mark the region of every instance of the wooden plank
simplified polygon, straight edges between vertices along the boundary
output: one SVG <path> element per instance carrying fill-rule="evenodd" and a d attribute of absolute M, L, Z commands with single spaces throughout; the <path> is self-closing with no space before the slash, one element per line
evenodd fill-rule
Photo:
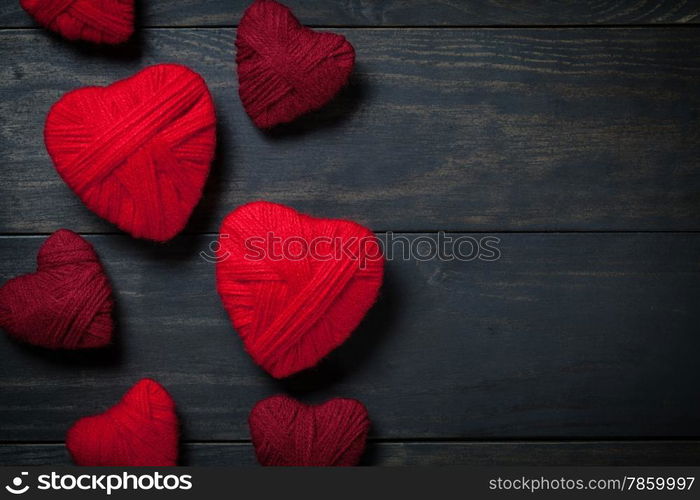
<path fill-rule="evenodd" d="M 697 464 L 700 454 L 700 441 L 600 441 L 578 442 L 381 442 L 369 441 L 362 465 L 402 466 L 419 465 L 460 465 L 483 466 L 496 465 L 529 466 L 688 466 Z M 251 443 L 185 443 L 182 447 L 180 464 L 194 466 L 252 466 L 257 464 Z M 63 444 L 24 444 L 0 445 L 0 465 L 70 465 L 71 461 Z"/>
<path fill-rule="evenodd" d="M 360 398 L 367 406 L 373 422 L 372 438 L 402 440 L 412 438 L 447 439 L 677 437 L 697 437 L 700 411 L 700 336 L 696 335 L 700 317 L 700 233 L 641 233 L 527 234 L 499 234 L 499 261 L 400 260 L 398 250 L 389 265 L 380 299 L 353 337 L 314 370 L 283 381 L 274 381 L 252 363 L 230 325 L 214 288 L 214 266 L 198 256 L 214 236 L 184 237 L 169 245 L 148 244 L 120 236 L 89 236 L 101 256 L 116 290 L 118 332 L 115 347 L 99 353 L 58 353 L 25 346 L 0 335 L 0 442 L 61 441 L 67 428 L 79 417 L 106 409 L 137 379 L 148 376 L 159 380 L 175 397 L 183 423 L 183 439 L 190 441 L 227 441 L 248 439 L 247 416 L 255 401 L 283 391 L 309 402 L 339 396 Z M 0 242 L 0 281 L 31 270 L 41 237 L 1 237 Z M 414 245 L 425 234 L 403 235 Z"/>
<path fill-rule="evenodd" d="M 447 0 L 376 0 L 369 2 L 351 2 L 336 0 L 284 0 L 285 4 L 289 6 L 304 23 L 312 25 L 335 26 L 423 26 L 528 25 L 663 24 L 700 22 L 700 7 L 696 2 L 685 0 L 666 0 L 662 2 L 651 0 L 618 0 L 611 4 L 607 2 L 560 2 L 549 0 L 524 0 L 504 2 L 492 0 L 462 0 L 458 2 Z M 137 1 L 139 25 L 146 26 L 231 26 L 237 24 L 245 8 L 250 4 L 248 0 L 148 0 Z M 19 6 L 19 1 L 5 1 L 0 8 L 0 27 L 23 27 L 34 26 L 29 17 Z"/>
<path fill-rule="evenodd" d="M 191 232 L 215 232 L 223 216 L 237 204 L 262 198 L 294 205 L 302 210 L 355 219 L 377 230 L 423 231 L 428 230 L 700 230 L 700 28 L 512 30 L 399 30 L 344 30 L 358 50 L 358 67 L 350 86 L 326 109 L 268 135 L 253 128 L 237 97 L 232 29 L 145 29 L 139 42 L 122 49 L 75 47 L 39 31 L 0 32 L 4 61 L 0 73 L 4 85 L 0 90 L 0 149 L 4 154 L 0 178 L 0 233 L 49 233 L 69 221 L 73 229 L 85 232 L 110 232 L 116 230 L 87 211 L 56 174 L 43 146 L 43 121 L 48 108 L 65 92 L 78 86 L 110 83 L 152 63 L 177 61 L 191 66 L 206 78 L 215 96 L 219 121 L 220 146 L 205 196 L 187 229 Z"/>

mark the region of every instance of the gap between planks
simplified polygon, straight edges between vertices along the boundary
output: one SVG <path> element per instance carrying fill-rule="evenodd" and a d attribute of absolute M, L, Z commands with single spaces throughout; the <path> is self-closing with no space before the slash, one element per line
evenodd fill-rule
<path fill-rule="evenodd" d="M 681 29 L 700 29 L 700 24 L 688 24 L 660 23 L 658 24 L 564 24 L 542 25 L 520 25 L 514 24 L 492 25 L 383 25 L 323 25 L 305 24 L 308 28 L 326 30 L 451 30 L 544 30 L 589 29 L 623 29 L 627 30 L 676 28 Z M 164 30 L 193 29 L 202 30 L 237 29 L 238 24 L 222 24 L 218 25 L 183 25 L 173 26 L 163 25 L 141 26 L 137 29 L 146 30 Z M 47 31 L 43 28 L 38 26 L 13 27 L 6 26 L 0 26 L 0 31 Z"/>

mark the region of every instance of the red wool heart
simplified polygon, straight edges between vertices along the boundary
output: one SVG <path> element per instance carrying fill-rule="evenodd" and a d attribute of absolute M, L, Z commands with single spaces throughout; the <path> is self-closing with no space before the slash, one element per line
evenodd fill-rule
<path fill-rule="evenodd" d="M 301 115 L 324 106 L 347 82 L 354 66 L 355 54 L 353 47 L 342 35 L 316 32 L 301 25 L 288 8 L 272 0 L 256 0 L 246 11 L 238 27 L 236 40 L 237 54 L 236 58 L 239 81 L 239 94 L 246 111 L 259 128 L 268 128 L 281 123 L 290 122 Z"/>
<path fill-rule="evenodd" d="M 171 397 L 161 385 L 150 379 L 142 379 L 130 389 L 116 405 L 101 414 L 80 419 L 69 429 L 66 439 L 66 446 L 76 464 L 84 466 L 177 466 L 179 425 L 175 410 L 175 404 Z"/>
<path fill-rule="evenodd" d="M 40 248 L 37 258 L 38 267 L 36 272 L 10 279 L 0 290 L 0 326 L 17 339 L 39 346 L 55 349 L 73 349 L 103 347 L 110 342 L 113 329 L 111 313 L 113 305 L 112 291 L 99 259 L 92 246 L 77 234 L 65 229 L 61 229 L 48 238 Z"/>
<path fill-rule="evenodd" d="M 134 0 L 20 0 L 21 7 L 28 13 L 41 25 L 60 34 L 68 39 L 74 40 L 78 39 L 98 43 L 117 44 L 126 41 L 132 34 L 134 30 Z"/>
<path fill-rule="evenodd" d="M 183 229 L 194 207 L 200 199 L 215 149 L 215 116 L 213 102 L 204 80 L 196 73 L 181 65 L 164 64 L 149 67 L 133 76 L 104 87 L 86 87 L 69 92 L 53 105 L 46 120 L 45 139 L 47 149 L 59 174 L 68 185 L 92 211 L 136 237 L 162 241 L 170 239 Z"/>
<path fill-rule="evenodd" d="M 337 398 L 316 406 L 305 405 L 285 396 L 274 396 L 257 403 L 249 415 L 249 424 L 252 440 L 259 463 L 265 466 L 352 466 L 358 464 L 365 448 L 366 439 L 370 424 L 366 408 L 358 400 Z"/>
<path fill-rule="evenodd" d="M 384 261 L 377 239 L 369 230 L 351 221 L 315 218 L 300 213 L 286 206 L 267 202 L 255 202 L 240 207 L 228 215 L 221 226 L 216 270 L 217 288 L 226 309 L 247 350 L 253 359 L 274 377 L 282 378 L 312 366 L 347 339 L 376 299 L 382 281 Z"/>

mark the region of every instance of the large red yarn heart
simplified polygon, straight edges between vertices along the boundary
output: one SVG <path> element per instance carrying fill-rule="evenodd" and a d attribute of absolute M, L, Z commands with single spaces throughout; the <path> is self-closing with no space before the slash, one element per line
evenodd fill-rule
<path fill-rule="evenodd" d="M 236 41 L 237 51 L 236 61 L 239 80 L 239 94 L 246 111 L 259 128 L 268 128 L 278 124 L 288 122 L 309 111 L 322 107 L 335 95 L 348 80 L 354 66 L 355 54 L 353 47 L 343 36 L 337 34 L 316 32 L 301 25 L 288 8 L 272 0 L 256 0 L 246 11 L 239 24 Z"/>
<path fill-rule="evenodd" d="M 142 379 L 131 388 L 116 405 L 101 414 L 80 419 L 69 430 L 66 437 L 66 446 L 76 464 L 85 466 L 177 466 L 179 425 L 175 410 L 175 404 L 171 397 L 161 385 L 150 379 Z"/>
<path fill-rule="evenodd" d="M 286 206 L 262 201 L 243 205 L 228 215 L 221 226 L 216 270 L 217 288 L 226 309 L 247 350 L 254 360 L 276 378 L 285 377 L 312 366 L 347 339 L 376 299 L 382 281 L 384 261 L 378 241 L 371 231 L 351 221 L 316 218 L 302 214 Z"/>
<path fill-rule="evenodd" d="M 46 120 L 45 131 L 46 147 L 60 176 L 92 211 L 136 237 L 162 241 L 170 239 L 183 229 L 194 207 L 200 199 L 214 153 L 216 121 L 212 99 L 204 80 L 196 73 L 181 65 L 162 64 L 149 67 L 133 76 L 104 87 L 86 87 L 69 92 L 53 105 Z"/>
<path fill-rule="evenodd" d="M 134 0 L 20 0 L 21 5 L 39 24 L 72 40 L 77 39 L 100 43 L 117 44 L 126 41 L 132 34 L 134 30 Z"/>
<path fill-rule="evenodd" d="M 321 405 L 311 406 L 300 403 L 286 396 L 273 396 L 257 403 L 249 415 L 249 424 L 252 440 L 258 460 L 264 466 L 352 466 L 358 464 L 363 453 L 370 422 L 365 407 L 358 400 L 335 398 Z"/>
<path fill-rule="evenodd" d="M 113 304 L 111 287 L 96 253 L 90 244 L 72 231 L 61 229 L 47 239 L 38 251 L 36 272 L 10 279 L 0 290 L 0 326 L 15 338 L 39 346 L 57 349 L 73 349 L 102 347 L 110 342 L 113 329 L 111 313 Z"/>

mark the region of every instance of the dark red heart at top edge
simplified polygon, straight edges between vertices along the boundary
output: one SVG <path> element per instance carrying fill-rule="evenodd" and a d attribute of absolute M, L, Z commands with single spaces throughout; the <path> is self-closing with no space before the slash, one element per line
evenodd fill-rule
<path fill-rule="evenodd" d="M 216 268 L 217 288 L 227 311 L 248 352 L 254 360 L 274 377 L 282 378 L 312 366 L 347 339 L 376 299 L 383 277 L 384 260 L 378 240 L 371 231 L 351 221 L 310 217 L 283 205 L 262 201 L 242 205 L 228 215 L 221 226 Z"/>
<path fill-rule="evenodd" d="M 83 40 L 97 43 L 116 44 L 124 42 L 132 36 L 134 29 L 134 0 L 20 0 L 21 7 L 36 20 L 41 26 L 58 33 L 69 40 Z"/>
<path fill-rule="evenodd" d="M 352 466 L 358 464 L 364 451 L 370 423 L 366 408 L 358 400 L 336 398 L 319 405 L 306 405 L 286 396 L 277 395 L 258 402 L 250 413 L 249 424 L 252 440 L 259 463 L 266 466 Z"/>
<path fill-rule="evenodd" d="M 324 106 L 346 84 L 353 69 L 355 60 L 354 48 L 342 35 L 325 32 L 317 32 L 301 25 L 287 7 L 273 0 L 256 0 L 245 12 L 238 27 L 236 43 L 237 51 L 236 59 L 239 82 L 239 95 L 246 111 L 259 128 L 269 128 L 282 123 L 289 122 L 306 113 Z"/>
<path fill-rule="evenodd" d="M 56 349 L 73 349 L 102 347 L 110 342 L 113 329 L 112 313 L 113 303 L 111 287 L 99 259 L 92 246 L 83 238 L 69 230 L 61 229 L 53 234 L 42 244 L 37 257 L 38 268 L 35 272 L 13 278 L 0 288 L 0 326 L 12 336 L 22 341 L 39 346 Z"/>
<path fill-rule="evenodd" d="M 89 466 L 177 466 L 178 450 L 179 423 L 175 410 L 175 403 L 166 390 L 156 381 L 147 378 L 139 381 L 127 392 L 117 404 L 100 414 L 82 418 L 75 423 L 69 430 L 66 437 L 66 446 L 76 465 Z"/>
<path fill-rule="evenodd" d="M 85 87 L 69 92 L 53 105 L 47 117 L 44 136 L 47 149 L 59 174 L 89 209 L 133 236 L 162 242 L 171 239 L 183 229 L 201 196 L 214 154 L 216 142 L 216 120 L 212 98 L 202 77 L 185 66 L 170 64 L 160 64 L 149 67 L 130 77 L 104 87 Z"/>

